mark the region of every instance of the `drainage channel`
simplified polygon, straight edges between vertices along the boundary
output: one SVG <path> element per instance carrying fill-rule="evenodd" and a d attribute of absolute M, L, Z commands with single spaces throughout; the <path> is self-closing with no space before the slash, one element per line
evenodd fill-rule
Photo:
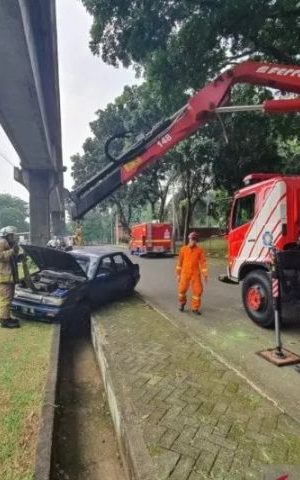
<path fill-rule="evenodd" d="M 125 476 L 118 451 L 113 425 L 110 416 L 100 372 L 95 357 L 90 338 L 89 326 L 82 326 L 76 332 L 66 329 L 62 329 L 56 408 L 50 480 L 125 480 Z"/>

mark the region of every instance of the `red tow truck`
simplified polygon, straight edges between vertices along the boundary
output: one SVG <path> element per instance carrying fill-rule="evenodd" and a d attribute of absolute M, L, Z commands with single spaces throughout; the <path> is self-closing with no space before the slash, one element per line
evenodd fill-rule
<path fill-rule="evenodd" d="M 144 223 L 132 226 L 131 231 L 131 235 L 129 247 L 131 254 L 143 255 L 152 254 L 171 254 L 172 225 L 168 223 L 155 223 Z"/>
<path fill-rule="evenodd" d="M 268 272 L 271 264 L 270 251 L 263 241 L 266 235 L 270 237 L 275 248 L 281 250 L 298 249 L 300 236 L 300 176 L 286 176 L 274 173 L 255 173 L 245 177 L 244 182 L 246 186 L 235 193 L 229 221 L 228 240 L 228 264 L 227 271 L 228 277 L 222 278 L 222 280 L 238 283 L 242 281 L 242 295 L 244 306 L 250 318 L 259 325 L 266 327 L 272 326 L 274 322 L 271 287 Z"/>
<path fill-rule="evenodd" d="M 160 158 L 174 146 L 194 133 L 202 126 L 222 114 L 243 111 L 258 111 L 264 113 L 283 113 L 300 112 L 300 97 L 267 100 L 262 105 L 229 105 L 231 90 L 235 84 L 245 83 L 265 86 L 286 92 L 300 94 L 300 67 L 260 62 L 243 62 L 224 72 L 189 99 L 186 105 L 170 117 L 157 124 L 118 158 L 113 158 L 109 152 L 109 143 L 122 135 L 118 133 L 108 141 L 105 150 L 111 163 L 87 182 L 69 195 L 73 203 L 71 214 L 74 220 L 78 219 L 121 186 L 127 183 Z M 278 249 L 292 250 L 298 248 L 300 228 L 300 176 L 287 177 L 276 174 L 252 174 L 245 179 L 250 184 L 235 194 L 230 217 L 230 225 L 228 237 L 229 258 L 228 273 L 222 280 L 234 283 L 243 282 L 243 301 L 247 312 L 251 319 L 265 328 L 273 325 L 274 321 L 270 280 L 267 274 L 270 264 L 268 253 L 263 241 L 265 235 L 272 237 Z M 294 302 L 297 298 L 290 296 L 289 301 Z"/>

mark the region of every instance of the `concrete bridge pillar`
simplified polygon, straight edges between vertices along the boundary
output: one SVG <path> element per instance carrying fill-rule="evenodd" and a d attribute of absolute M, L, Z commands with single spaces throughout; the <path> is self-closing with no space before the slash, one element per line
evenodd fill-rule
<path fill-rule="evenodd" d="M 30 171 L 28 174 L 28 188 L 30 196 L 29 204 L 30 208 L 30 230 L 31 244 L 35 245 L 44 246 L 46 245 L 50 237 L 50 203 L 49 199 L 51 184 L 50 174 L 46 171 Z"/>
<path fill-rule="evenodd" d="M 15 166 L 14 173 L 15 180 L 24 186 L 29 192 L 30 222 L 30 231 L 31 243 L 34 245 L 45 246 L 50 238 L 50 232 L 54 235 L 63 235 L 65 232 L 65 216 L 64 205 L 57 202 L 57 189 L 63 190 L 63 179 L 56 175 L 50 170 L 36 170 L 20 169 Z"/>

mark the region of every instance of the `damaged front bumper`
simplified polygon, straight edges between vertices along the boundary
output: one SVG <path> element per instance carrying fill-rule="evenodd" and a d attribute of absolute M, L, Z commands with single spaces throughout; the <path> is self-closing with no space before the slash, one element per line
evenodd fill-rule
<path fill-rule="evenodd" d="M 44 305 L 27 303 L 14 299 L 11 306 L 11 312 L 13 317 L 33 320 L 46 321 L 51 322 L 60 321 L 62 317 L 65 313 L 65 309 Z"/>

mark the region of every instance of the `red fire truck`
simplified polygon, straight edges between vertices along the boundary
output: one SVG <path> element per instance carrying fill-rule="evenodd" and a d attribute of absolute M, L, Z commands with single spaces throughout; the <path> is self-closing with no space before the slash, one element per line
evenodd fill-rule
<path fill-rule="evenodd" d="M 243 281 L 242 294 L 244 306 L 250 318 L 258 324 L 265 327 L 271 326 L 274 322 L 270 281 L 267 274 L 271 261 L 269 250 L 265 242 L 266 235 L 271 239 L 274 246 L 281 250 L 299 248 L 300 226 L 300 176 L 284 176 L 280 174 L 257 174 L 245 176 L 244 182 L 247 186 L 235 193 L 229 221 L 228 238 L 228 265 L 227 270 L 228 276 L 219 279 L 236 283 Z"/>
<path fill-rule="evenodd" d="M 87 182 L 71 193 L 73 219 L 78 219 L 122 185 L 127 183 L 169 151 L 174 146 L 191 135 L 213 118 L 220 118 L 220 114 L 243 111 L 258 111 L 264 113 L 281 113 L 300 112 L 300 97 L 266 100 L 262 105 L 229 105 L 231 90 L 235 84 L 244 83 L 259 85 L 299 94 L 300 90 L 300 67 L 248 61 L 243 62 L 224 72 L 192 96 L 184 106 L 173 115 L 154 126 L 152 130 L 143 136 L 118 158 L 113 158 L 108 149 L 110 142 L 116 137 L 127 136 L 128 132 L 117 134 L 108 141 L 105 148 L 106 153 L 111 163 Z M 267 274 L 269 263 L 267 249 L 263 242 L 265 236 L 273 237 L 276 246 L 280 249 L 291 249 L 298 245 L 300 222 L 299 210 L 300 202 L 300 176 L 286 177 L 279 175 L 262 175 L 250 175 L 246 180 L 251 184 L 236 193 L 230 219 L 229 242 L 229 257 L 228 276 L 222 279 L 232 282 L 243 281 L 243 299 L 246 310 L 252 320 L 264 327 L 271 326 L 274 322 L 272 308 L 270 283 Z M 296 298 L 291 298 L 292 303 Z"/>
<path fill-rule="evenodd" d="M 134 225 L 131 229 L 131 237 L 129 246 L 131 254 L 143 255 L 152 254 L 167 254 L 171 253 L 172 224 L 167 223 L 141 223 L 143 224 Z"/>

